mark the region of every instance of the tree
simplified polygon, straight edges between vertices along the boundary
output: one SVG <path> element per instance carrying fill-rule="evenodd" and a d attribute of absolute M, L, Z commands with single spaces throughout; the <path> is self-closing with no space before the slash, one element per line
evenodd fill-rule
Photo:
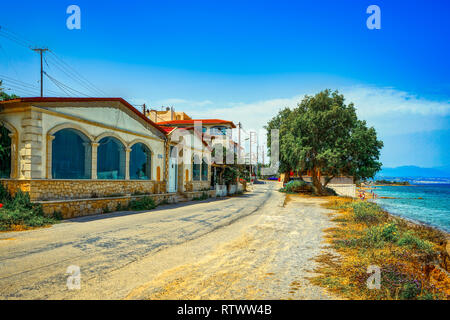
<path fill-rule="evenodd" d="M 306 171 L 310 172 L 315 192 L 319 194 L 324 194 L 324 189 L 331 179 L 340 175 L 353 176 L 356 180 L 371 178 L 381 169 L 381 164 L 378 160 L 383 143 L 377 139 L 376 131 L 373 127 L 368 128 L 366 122 L 358 119 L 353 103 L 345 105 L 344 96 L 335 91 L 325 90 L 313 96 L 307 96 L 292 110 L 284 109 L 267 124 L 266 129 L 279 128 L 280 132 L 280 172 L 291 170 L 302 172 Z M 320 176 L 325 176 L 323 185 Z M 270 149 L 270 137 L 267 143 Z"/>
<path fill-rule="evenodd" d="M 2 87 L 2 82 L 0 79 L 0 101 L 4 101 L 14 99 L 19 98 L 19 96 L 12 94 L 10 95 L 5 92 L 4 91 Z"/>
<path fill-rule="evenodd" d="M 271 141 L 272 143 L 271 134 L 273 129 L 278 129 L 279 131 L 280 156 L 279 161 L 279 172 L 285 174 L 285 180 L 289 175 L 290 171 L 294 170 L 294 167 L 290 161 L 286 153 L 281 153 L 281 148 L 286 149 L 286 140 L 287 134 L 286 130 L 289 129 L 285 126 L 282 126 L 290 116 L 292 112 L 289 108 L 284 108 L 273 118 L 272 118 L 264 128 L 267 130 L 267 137 L 268 155 L 271 156 Z"/>

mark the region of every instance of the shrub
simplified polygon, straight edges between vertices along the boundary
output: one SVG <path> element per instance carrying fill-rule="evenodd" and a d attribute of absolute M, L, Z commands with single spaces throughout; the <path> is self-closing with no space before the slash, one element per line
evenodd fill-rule
<path fill-rule="evenodd" d="M 201 193 L 203 194 L 199 197 L 194 197 L 193 200 L 205 200 L 209 198 L 208 194 L 204 192 Z"/>
<path fill-rule="evenodd" d="M 20 189 L 14 197 L 10 196 L 4 188 L 0 184 L 0 194 L 2 198 L 3 207 L 0 210 L 0 230 L 6 231 L 10 230 L 14 230 L 15 226 L 32 227 L 37 227 L 55 223 L 62 217 L 59 217 L 57 213 L 50 217 L 44 216 L 42 206 L 38 204 L 32 204 L 28 193 L 23 193 Z"/>
<path fill-rule="evenodd" d="M 419 294 L 420 292 L 420 286 L 418 282 L 414 281 L 409 281 L 405 283 L 404 283 L 401 289 L 399 296 L 400 299 L 407 300 L 415 299 Z"/>
<path fill-rule="evenodd" d="M 357 201 L 350 204 L 353 210 L 353 217 L 356 222 L 363 222 L 367 224 L 373 224 L 381 222 L 383 219 L 383 213 L 379 206 L 374 203 L 368 202 L 363 202 Z"/>
<path fill-rule="evenodd" d="M 301 180 L 292 180 L 294 181 L 289 181 L 285 186 L 285 187 L 279 190 L 282 192 L 294 193 L 307 192 L 312 192 L 312 188 L 311 184 Z"/>
<path fill-rule="evenodd" d="M 382 247 L 385 242 L 389 242 L 394 243 L 398 238 L 398 229 L 395 224 L 391 223 L 392 224 L 387 224 L 379 226 L 375 226 L 368 228 L 365 234 L 361 240 L 365 245 L 372 247 Z"/>
<path fill-rule="evenodd" d="M 130 209 L 139 211 L 142 210 L 150 210 L 155 208 L 156 206 L 155 202 L 154 201 L 151 197 L 142 197 L 142 198 L 130 201 L 129 206 Z"/>
<path fill-rule="evenodd" d="M 416 236 L 411 231 L 407 231 L 399 239 L 397 244 L 400 246 L 404 246 L 427 253 L 432 253 L 433 251 L 433 246 L 431 243 Z"/>

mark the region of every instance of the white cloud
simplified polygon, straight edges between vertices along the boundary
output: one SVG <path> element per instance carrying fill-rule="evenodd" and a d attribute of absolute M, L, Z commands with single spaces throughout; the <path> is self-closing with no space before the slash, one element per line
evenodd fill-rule
<path fill-rule="evenodd" d="M 362 86 L 343 87 L 339 91 L 346 97 L 346 103 L 354 102 L 359 118 L 367 121 L 369 125 L 374 126 L 381 135 L 391 135 L 445 129 L 448 124 L 448 116 L 450 116 L 450 101 L 439 102 L 418 97 L 409 93 L 389 88 L 381 88 Z M 228 103 L 223 106 L 218 106 L 214 103 L 209 104 L 207 108 L 194 108 L 187 113 L 196 118 L 217 118 L 231 120 L 236 123 L 240 121 L 246 129 L 259 130 L 281 109 L 285 107 L 293 108 L 307 94 L 311 95 L 315 92 L 304 92 L 292 97 L 257 101 L 249 103 Z"/>
<path fill-rule="evenodd" d="M 392 88 L 381 88 L 357 86 L 358 87 L 345 88 L 342 90 L 347 102 L 353 102 L 361 115 L 376 116 L 394 113 L 397 114 L 407 114 L 430 115 L 443 116 L 450 115 L 450 101 L 441 102 L 428 100 L 403 91 L 399 91 Z"/>
<path fill-rule="evenodd" d="M 213 104 L 213 102 L 209 100 L 205 100 L 199 101 L 182 99 L 178 98 L 170 98 L 168 99 L 160 100 L 155 103 L 157 105 L 169 106 L 173 106 L 177 109 L 184 108 L 189 108 L 202 107 L 207 106 Z"/>

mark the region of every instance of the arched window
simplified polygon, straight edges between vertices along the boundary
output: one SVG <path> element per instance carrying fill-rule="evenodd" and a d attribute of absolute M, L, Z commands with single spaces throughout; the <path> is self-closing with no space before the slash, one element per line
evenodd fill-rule
<path fill-rule="evenodd" d="M 52 179 L 91 179 L 91 144 L 89 139 L 81 132 L 75 129 L 67 128 L 59 131 L 54 134 L 54 139 L 52 142 Z"/>
<path fill-rule="evenodd" d="M 151 152 L 148 147 L 141 143 L 136 143 L 131 147 L 130 158 L 130 179 L 137 180 L 147 180 L 151 179 Z"/>
<path fill-rule="evenodd" d="M 10 178 L 11 172 L 11 153 L 12 147 L 11 149 L 12 142 L 10 136 L 9 136 L 11 132 L 2 125 L 0 123 L 0 178 Z"/>
<path fill-rule="evenodd" d="M 97 153 L 97 179 L 125 179 L 125 149 L 123 144 L 117 139 L 113 137 L 105 137 L 100 140 Z"/>
<path fill-rule="evenodd" d="M 196 155 L 194 155 L 193 160 L 193 180 L 195 181 L 199 181 L 200 179 L 201 169 L 201 165 L 200 158 Z"/>
<path fill-rule="evenodd" d="M 201 180 L 203 181 L 207 181 L 208 179 L 208 166 L 207 159 L 205 158 L 202 159 L 201 176 Z"/>

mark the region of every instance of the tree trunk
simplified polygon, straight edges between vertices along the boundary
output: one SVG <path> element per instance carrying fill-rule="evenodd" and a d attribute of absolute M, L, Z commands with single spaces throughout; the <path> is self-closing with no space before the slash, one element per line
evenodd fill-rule
<path fill-rule="evenodd" d="M 323 195 L 324 193 L 324 189 L 318 176 L 318 172 L 317 168 L 313 168 L 312 173 L 312 181 L 315 193 L 319 195 Z"/>
<path fill-rule="evenodd" d="M 281 182 L 286 183 L 289 181 L 290 177 L 290 172 L 288 171 L 284 173 L 284 181 Z"/>

